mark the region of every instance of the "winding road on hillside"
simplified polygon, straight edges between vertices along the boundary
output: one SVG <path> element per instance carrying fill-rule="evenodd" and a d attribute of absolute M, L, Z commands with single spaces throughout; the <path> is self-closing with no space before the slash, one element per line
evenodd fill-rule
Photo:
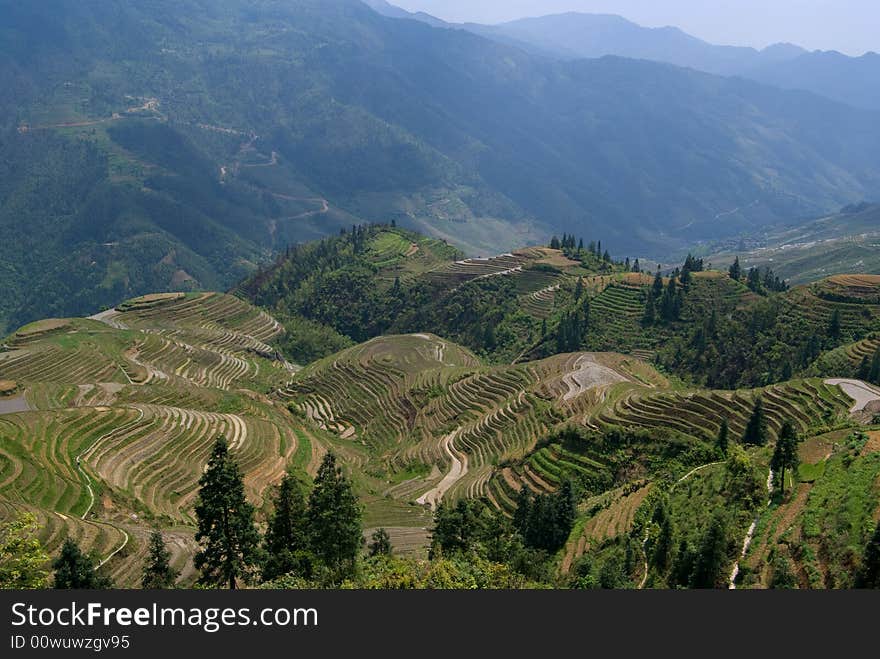
<path fill-rule="evenodd" d="M 844 393 L 855 401 L 853 406 L 850 411 L 852 413 L 858 412 L 866 409 L 869 404 L 876 401 L 880 401 L 880 389 L 863 381 L 851 379 L 827 379 L 824 383 L 831 386 L 838 386 Z"/>
<path fill-rule="evenodd" d="M 437 485 L 417 499 L 417 503 L 424 505 L 430 505 L 432 509 L 436 509 L 443 496 L 455 483 L 466 475 L 468 471 L 468 464 L 466 455 L 462 455 L 460 460 L 454 448 L 454 440 L 461 430 L 460 427 L 448 435 L 443 439 L 442 446 L 451 459 L 451 466 L 449 471 Z"/>

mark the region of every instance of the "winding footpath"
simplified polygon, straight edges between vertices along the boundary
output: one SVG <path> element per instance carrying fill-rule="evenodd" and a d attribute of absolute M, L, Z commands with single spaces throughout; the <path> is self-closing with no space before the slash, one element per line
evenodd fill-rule
<path fill-rule="evenodd" d="M 89 505 L 81 517 L 84 521 L 95 504 L 95 497 L 91 479 L 87 473 L 82 467 L 81 462 L 84 456 L 95 448 L 99 443 L 117 432 L 133 427 L 142 421 L 144 417 L 144 410 L 138 409 L 139 413 L 139 417 L 133 421 L 111 430 L 98 438 L 86 449 L 79 454 L 76 458 L 76 467 L 84 479 L 90 499 Z M 96 521 L 96 523 L 108 525 L 122 533 L 124 537 L 123 542 L 113 551 L 98 564 L 98 568 L 102 567 L 112 558 L 126 547 L 130 539 L 129 535 L 124 529 L 111 523 L 107 522 Z"/>
<path fill-rule="evenodd" d="M 751 524 L 744 539 L 739 559 L 735 563 L 730 574 L 728 589 L 733 590 L 737 589 L 735 582 L 740 570 L 740 563 L 745 557 L 750 547 L 761 514 L 760 510 L 756 515 Z M 772 502 L 771 498 L 773 489 L 773 471 L 768 471 L 767 485 L 768 497 L 766 507 L 770 506 Z"/>
<path fill-rule="evenodd" d="M 443 496 L 455 483 L 466 475 L 468 471 L 467 457 L 463 454 L 460 460 L 454 448 L 454 440 L 461 430 L 460 427 L 445 437 L 443 441 L 443 447 L 446 452 L 451 458 L 451 466 L 449 471 L 437 485 L 417 499 L 417 503 L 424 505 L 430 505 L 432 509 L 436 509 Z"/>

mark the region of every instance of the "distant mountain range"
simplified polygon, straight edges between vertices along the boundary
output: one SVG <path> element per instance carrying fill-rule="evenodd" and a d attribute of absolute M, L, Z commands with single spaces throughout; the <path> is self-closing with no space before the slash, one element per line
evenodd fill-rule
<path fill-rule="evenodd" d="M 834 51 L 808 51 L 794 44 L 780 43 L 761 50 L 745 47 L 712 45 L 675 27 L 645 28 L 616 15 L 569 13 L 522 19 L 498 25 L 451 24 L 424 13 L 410 13 L 382 0 L 367 0 L 367 4 L 386 16 L 419 20 L 437 27 L 463 29 L 549 57 L 561 59 L 597 58 L 609 55 L 668 63 L 724 76 L 740 76 L 787 89 L 800 89 L 814 92 L 838 101 L 865 108 L 880 109 L 880 55 L 872 52 L 859 57 L 850 57 Z"/>
<path fill-rule="evenodd" d="M 59 0 L 51 4 L 0 0 L 0 231 L 10 239 L 0 242 L 0 327 L 46 316 L 93 312 L 101 305 L 149 291 L 229 287 L 290 244 L 333 233 L 358 222 L 390 222 L 449 240 L 473 255 L 487 255 L 566 233 L 600 240 L 614 255 L 663 256 L 691 245 L 820 216 L 877 195 L 880 185 L 880 113 L 850 107 L 807 92 L 787 91 L 740 78 L 726 78 L 661 63 L 617 57 L 571 60 L 549 58 L 462 30 L 436 29 L 419 21 L 384 18 L 356 0 L 225 0 L 209 3 L 202 0 Z"/>

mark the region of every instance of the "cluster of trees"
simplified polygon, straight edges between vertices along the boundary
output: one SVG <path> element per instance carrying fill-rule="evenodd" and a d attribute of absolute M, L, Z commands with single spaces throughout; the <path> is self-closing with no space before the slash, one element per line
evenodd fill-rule
<path fill-rule="evenodd" d="M 563 251 L 567 257 L 581 259 L 586 256 L 596 260 L 604 264 L 612 264 L 613 260 L 608 250 L 603 250 L 601 241 L 590 241 L 586 247 L 582 238 L 576 240 L 574 235 L 564 234 L 561 240 L 556 236 L 552 236 L 548 246 L 552 249 L 557 249 Z"/>
<path fill-rule="evenodd" d="M 839 312 L 831 315 L 827 325 L 817 327 L 783 299 L 771 296 L 740 307 L 721 301 L 701 306 L 697 300 L 690 314 L 695 320 L 672 335 L 661 345 L 658 356 L 659 363 L 686 378 L 712 388 L 728 389 L 760 387 L 787 380 L 810 368 L 823 351 L 832 349 L 856 338 L 843 331 Z"/>
<path fill-rule="evenodd" d="M 765 295 L 769 292 L 783 292 L 789 289 L 788 283 L 781 279 L 768 267 L 763 268 L 751 267 L 745 275 L 746 283 L 749 289 L 756 293 Z M 729 277 L 735 281 L 742 281 L 744 271 L 737 256 L 734 262 L 729 268 Z"/>
<path fill-rule="evenodd" d="M 315 479 L 314 486 L 306 501 L 298 483 L 291 474 L 284 477 L 274 501 L 274 511 L 262 540 L 255 524 L 253 506 L 246 501 L 240 469 L 229 454 L 226 441 L 220 437 L 215 444 L 205 473 L 200 481 L 200 491 L 196 511 L 198 526 L 196 538 L 201 547 L 195 558 L 195 565 L 201 572 L 199 582 L 207 586 L 236 588 L 239 582 L 252 583 L 259 577 L 267 580 L 290 573 L 308 579 L 318 575 L 325 583 L 339 583 L 352 573 L 362 546 L 361 509 L 350 482 L 342 473 L 333 453 L 326 453 Z"/>
<path fill-rule="evenodd" d="M 659 320 L 668 323 L 679 319 L 684 302 L 684 285 L 679 285 L 681 273 L 674 273 L 665 285 L 660 271 L 658 267 L 653 284 L 648 292 L 643 319 L 643 325 L 648 326 L 655 324 Z"/>
<path fill-rule="evenodd" d="M 556 334 L 556 349 L 557 353 L 573 352 L 581 349 L 589 332 L 590 310 L 589 300 L 584 297 L 575 307 L 563 312 L 560 318 Z"/>
<path fill-rule="evenodd" d="M 522 538 L 526 546 L 536 549 L 541 549 L 551 553 L 555 552 L 562 548 L 567 540 L 574 524 L 577 512 L 577 501 L 571 481 L 566 481 L 555 493 L 534 495 L 528 488 L 522 487 L 517 498 L 517 505 L 513 518 L 513 527 Z"/>

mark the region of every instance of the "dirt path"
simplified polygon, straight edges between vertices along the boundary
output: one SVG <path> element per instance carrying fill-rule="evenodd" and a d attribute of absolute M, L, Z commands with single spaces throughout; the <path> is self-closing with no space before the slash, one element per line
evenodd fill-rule
<path fill-rule="evenodd" d="M 670 489 L 671 493 L 677 486 L 698 472 L 709 467 L 717 465 L 722 464 L 722 462 L 712 462 L 695 468 L 686 474 L 673 484 Z"/>
<path fill-rule="evenodd" d="M 740 571 L 740 563 L 745 557 L 750 547 L 761 513 L 760 509 L 748 529 L 744 539 L 739 559 L 735 563 L 730 574 L 728 587 L 731 591 L 736 589 L 735 581 Z M 767 486 L 768 496 L 766 507 L 770 506 L 772 502 L 771 497 L 773 490 L 773 472 L 769 470 L 766 486 Z"/>
<path fill-rule="evenodd" d="M 569 390 L 563 395 L 563 401 L 569 401 L 592 389 L 603 386 L 626 381 L 626 378 L 610 368 L 598 363 L 594 354 L 588 353 L 579 357 L 575 363 L 575 370 L 571 371 L 563 376 L 563 382 Z"/>
<path fill-rule="evenodd" d="M 466 475 L 468 470 L 467 457 L 462 455 L 460 460 L 456 454 L 453 443 L 460 430 L 460 427 L 445 437 L 443 441 L 443 447 L 446 452 L 451 458 L 451 466 L 449 471 L 443 478 L 437 486 L 427 492 L 417 499 L 417 503 L 424 505 L 430 505 L 432 509 L 436 509 L 446 491 L 447 491 L 459 480 Z"/>
<path fill-rule="evenodd" d="M 855 401 L 855 403 L 849 412 L 853 413 L 864 410 L 871 403 L 875 401 L 880 401 L 880 389 L 862 381 L 850 379 L 830 379 L 825 381 L 825 384 L 832 386 L 838 386 L 844 393 Z"/>
<path fill-rule="evenodd" d="M 129 329 L 125 324 L 115 318 L 121 315 L 114 309 L 108 309 L 108 310 L 89 316 L 88 319 L 98 321 L 116 329 L 125 330 Z"/>

